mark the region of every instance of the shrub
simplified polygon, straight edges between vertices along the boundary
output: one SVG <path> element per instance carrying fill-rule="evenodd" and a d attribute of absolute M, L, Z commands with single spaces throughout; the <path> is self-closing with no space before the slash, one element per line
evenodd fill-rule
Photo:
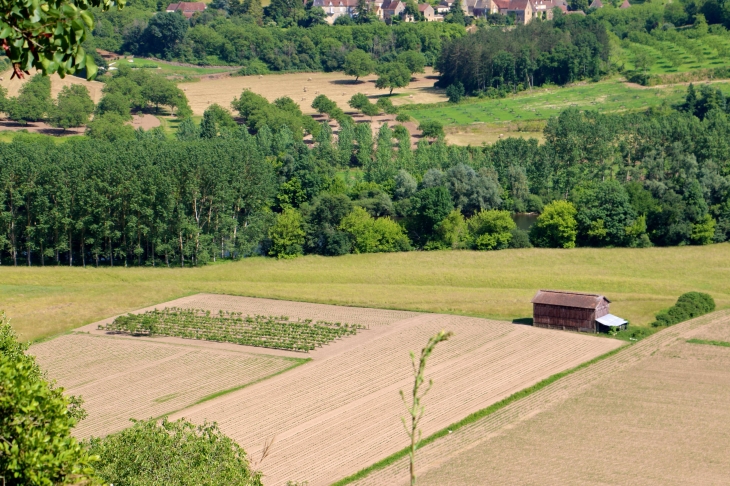
<path fill-rule="evenodd" d="M 713 311 L 715 308 L 715 303 L 713 299 L 709 294 L 696 292 L 688 292 L 679 297 L 676 304 L 670 308 L 662 311 L 656 315 L 656 319 L 652 326 L 657 327 L 670 326 Z"/>
<path fill-rule="evenodd" d="M 302 218 L 300 213 L 296 209 L 288 208 L 278 215 L 275 223 L 269 231 L 269 236 L 271 240 L 271 247 L 269 251 L 269 255 L 279 258 L 294 258 L 299 255 L 303 254 L 303 245 L 305 241 L 305 233 L 302 227 Z"/>
<path fill-rule="evenodd" d="M 575 217 L 577 212 L 575 206 L 570 202 L 559 200 L 546 205 L 543 212 L 537 219 L 536 223 L 531 227 L 530 234 L 530 239 L 533 244 L 538 247 L 567 248 L 571 248 L 575 247 L 575 241 L 577 234 L 577 223 Z"/>
<path fill-rule="evenodd" d="M 513 236 L 512 233 L 516 226 L 508 211 L 500 210 L 482 210 L 466 221 L 471 247 L 478 250 L 497 250 L 507 248 Z"/>
<path fill-rule="evenodd" d="M 64 397 L 62 388 L 56 388 L 45 380 L 34 358 L 25 354 L 28 345 L 20 344 L 4 314 L 0 314 L 0 477 L 9 485 L 60 485 L 71 484 L 78 485 L 94 483 L 92 463 L 94 459 L 71 434 L 71 430 L 84 415 L 79 406 L 80 400 Z"/>
<path fill-rule="evenodd" d="M 409 115 L 405 113 L 399 113 L 396 117 L 396 121 L 400 123 L 404 123 L 410 121 L 411 119 L 410 115 Z"/>
<path fill-rule="evenodd" d="M 513 249 L 522 248 L 530 248 L 533 246 L 530 241 L 528 232 L 524 230 L 518 228 L 514 228 L 511 232 L 512 234 L 512 238 L 509 243 L 508 247 Z"/>
<path fill-rule="evenodd" d="M 231 439 L 222 434 L 215 424 L 194 425 L 182 419 L 172 422 L 165 419 L 160 424 L 156 420 L 136 421 L 132 427 L 101 439 L 91 439 L 89 446 L 90 452 L 100 457 L 97 473 L 107 483 L 123 485 L 149 486 L 164 484 L 186 486 L 234 484 L 238 485 L 261 486 L 260 473 L 251 470 L 244 450 Z"/>
<path fill-rule="evenodd" d="M 366 210 L 360 207 L 355 207 L 350 214 L 343 218 L 339 228 L 350 235 L 355 253 L 366 253 L 385 252 L 406 251 L 410 249 L 410 243 L 402 227 L 388 217 L 373 219 Z"/>

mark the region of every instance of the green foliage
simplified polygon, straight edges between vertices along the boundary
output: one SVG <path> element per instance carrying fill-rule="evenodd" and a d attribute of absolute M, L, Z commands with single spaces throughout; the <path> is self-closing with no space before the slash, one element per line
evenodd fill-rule
<path fill-rule="evenodd" d="M 680 296 L 674 306 L 657 314 L 656 319 L 652 324 L 653 327 L 670 326 L 716 310 L 714 300 L 709 294 L 697 292 L 689 292 Z"/>
<path fill-rule="evenodd" d="M 464 36 L 444 43 L 435 66 L 441 74 L 438 84 L 444 88 L 461 81 L 467 93 L 485 92 L 489 88 L 504 88 L 512 92 L 548 82 L 561 85 L 581 79 L 600 76 L 605 70 L 609 55 L 609 40 L 604 23 L 594 21 L 593 17 L 561 16 L 554 20 L 543 22 L 531 22 L 526 25 L 518 25 L 513 29 L 480 29 L 473 35 Z M 464 14 L 458 1 L 452 4 L 451 11 L 444 20 L 463 24 Z M 491 68 L 482 76 L 472 75 L 487 64 Z"/>
<path fill-rule="evenodd" d="M 576 218 L 578 231 L 577 240 L 579 244 L 586 246 L 630 246 L 633 240 L 642 236 L 641 225 L 635 226 L 637 216 L 627 193 L 618 181 L 604 181 L 585 184 L 576 188 L 571 197 L 572 201 L 577 209 Z"/>
<path fill-rule="evenodd" d="M 184 141 L 194 141 L 200 139 L 200 129 L 189 116 L 181 121 L 178 127 L 177 131 L 175 135 L 177 140 Z"/>
<path fill-rule="evenodd" d="M 523 248 L 530 248 L 533 246 L 529 238 L 529 232 L 518 228 L 515 228 L 511 230 L 512 237 L 509 242 L 508 248 L 516 249 Z"/>
<path fill-rule="evenodd" d="M 577 213 L 575 206 L 571 202 L 559 200 L 551 203 L 545 206 L 542 214 L 538 217 L 536 222 L 531 228 L 530 235 L 530 239 L 534 245 L 539 247 L 560 248 L 574 248 L 577 234 L 577 223 L 575 217 Z"/>
<path fill-rule="evenodd" d="M 252 471 L 244 450 L 231 439 L 222 434 L 216 424 L 195 425 L 182 419 L 169 422 L 166 417 L 159 423 L 155 420 L 135 421 L 133 426 L 115 434 L 102 438 L 92 438 L 88 443 L 90 452 L 100 457 L 97 473 L 107 483 L 118 485 L 152 486 L 166 484 L 186 486 L 233 484 L 247 486 L 261 486 L 261 473 Z"/>
<path fill-rule="evenodd" d="M 400 123 L 405 123 L 410 121 L 411 120 L 411 116 L 405 113 L 399 113 L 396 117 L 396 121 Z"/>
<path fill-rule="evenodd" d="M 218 315 L 211 315 L 209 311 L 194 309 L 167 308 L 160 311 L 155 310 L 140 314 L 130 314 L 116 318 L 112 323 L 99 327 L 107 331 L 128 333 L 132 335 L 171 336 L 220 342 L 228 342 L 243 345 L 307 352 L 340 338 L 355 334 L 363 326 L 321 321 L 314 323 L 310 320 L 291 320 L 286 316 L 276 316 L 246 315 L 221 311 Z"/>
<path fill-rule="evenodd" d="M 54 387 L 45 380 L 33 357 L 25 354 L 28 346 L 19 343 L 4 313 L 0 317 L 0 476 L 8 486 L 21 485 L 35 486 L 97 484 L 92 467 L 96 458 L 82 447 L 71 434 L 72 429 L 84 414 L 78 407 L 80 401 L 72 397 L 68 400 L 63 394 L 63 389 Z"/>
<path fill-rule="evenodd" d="M 68 86 L 64 86 L 58 96 L 56 106 L 51 110 L 52 114 L 50 121 L 52 125 L 66 129 L 72 127 L 79 127 L 88 123 L 90 115 L 94 112 L 94 103 L 90 96 L 86 87 L 78 84 Z"/>
<path fill-rule="evenodd" d="M 716 222 L 715 221 L 710 214 L 706 214 L 698 223 L 692 225 L 692 228 L 690 237 L 693 243 L 703 245 L 712 243 L 715 235 Z"/>
<path fill-rule="evenodd" d="M 397 60 L 400 63 L 405 65 L 408 69 L 411 74 L 424 73 L 425 66 L 426 60 L 424 56 L 421 52 L 412 50 L 408 50 L 398 55 Z"/>
<path fill-rule="evenodd" d="M 466 224 L 469 235 L 469 242 L 470 246 L 477 250 L 497 250 L 507 248 L 513 237 L 512 232 L 516 226 L 508 211 L 496 210 L 482 210 L 467 220 Z"/>
<path fill-rule="evenodd" d="M 126 120 L 132 120 L 130 100 L 123 93 L 117 92 L 112 92 L 110 93 L 106 93 L 101 99 L 96 107 L 95 115 L 103 115 L 107 113 L 114 113 Z"/>
<path fill-rule="evenodd" d="M 86 133 L 90 138 L 110 142 L 125 140 L 133 140 L 135 137 L 135 132 L 132 126 L 127 124 L 125 119 L 112 111 L 103 115 L 95 117 L 93 121 L 89 122 L 87 126 Z"/>
<path fill-rule="evenodd" d="M 429 244 L 429 249 L 462 249 L 468 247 L 469 238 L 469 234 L 465 220 L 460 210 L 456 209 L 448 214 L 445 218 L 436 225 L 434 229 L 435 237 Z"/>
<path fill-rule="evenodd" d="M 375 104 L 386 114 L 396 114 L 398 110 L 397 109 L 389 98 L 379 98 Z"/>
<path fill-rule="evenodd" d="M 51 97 L 51 88 L 50 79 L 41 74 L 37 74 L 21 87 L 18 97 L 10 100 L 8 114 L 10 119 L 23 124 L 30 122 L 41 121 L 46 117 L 53 107 Z"/>
<path fill-rule="evenodd" d="M 277 216 L 276 221 L 269 231 L 269 237 L 271 240 L 271 247 L 269 250 L 269 255 L 282 259 L 294 258 L 303 254 L 303 246 L 305 242 L 305 232 L 302 226 L 302 218 L 300 213 L 296 209 L 290 208 L 286 208 L 281 214 Z"/>
<path fill-rule="evenodd" d="M 376 88 L 381 89 L 389 89 L 389 94 L 391 94 L 395 88 L 401 88 L 405 87 L 410 83 L 411 73 L 407 65 L 400 62 L 392 62 L 381 65 L 377 70 L 378 78 L 375 84 Z"/>
<path fill-rule="evenodd" d="M 362 76 L 366 76 L 375 71 L 376 64 L 370 55 L 360 49 L 354 49 L 346 55 L 343 67 L 343 70 L 346 75 L 355 76 L 356 81 Z"/>
<path fill-rule="evenodd" d="M 423 121 L 419 124 L 418 129 L 422 132 L 424 137 L 435 139 L 443 139 L 445 136 L 443 125 L 440 121 L 430 120 L 428 121 Z"/>
<path fill-rule="evenodd" d="M 200 136 L 203 138 L 214 138 L 227 130 L 232 130 L 237 129 L 238 125 L 229 112 L 217 104 L 211 104 L 205 111 L 203 115 L 203 119 L 200 126 Z"/>
<path fill-rule="evenodd" d="M 455 83 L 450 85 L 446 90 L 446 94 L 448 98 L 449 102 L 456 104 L 460 102 L 465 95 L 465 91 L 464 86 L 459 80 Z"/>
<path fill-rule="evenodd" d="M 5 0 L 0 3 L 0 36 L 3 40 L 6 55 L 14 66 L 13 76 L 22 77 L 22 72 L 28 72 L 33 67 L 46 75 L 58 72 L 62 77 L 85 69 L 88 80 L 95 77 L 97 70 L 93 56 L 87 53 L 82 45 L 89 37 L 94 27 L 94 18 L 91 8 L 97 7 L 104 11 L 116 4 L 121 9 L 125 4 L 125 0 L 118 0 L 114 3 L 110 0 L 52 0 L 41 4 L 31 0 Z"/>
<path fill-rule="evenodd" d="M 352 247 L 355 253 L 368 253 L 385 252 L 406 251 L 410 249 L 410 243 L 403 228 L 388 217 L 375 219 L 364 209 L 360 207 L 355 207 L 352 212 L 342 219 L 339 228 L 350 236 L 352 243 Z"/>
<path fill-rule="evenodd" d="M 422 244 L 432 238 L 436 225 L 449 215 L 454 208 L 449 192 L 446 188 L 440 186 L 438 187 L 432 187 L 420 190 L 411 199 L 411 214 L 409 217 L 408 226 L 413 234 L 415 240 L 420 241 Z"/>
<path fill-rule="evenodd" d="M 311 117 L 303 115 L 298 105 L 287 97 L 278 98 L 274 103 L 270 103 L 262 96 L 254 93 L 249 90 L 244 90 L 239 98 L 235 98 L 231 104 L 232 109 L 238 112 L 244 123 L 256 133 L 266 127 L 276 133 L 285 127 L 300 140 L 305 132 L 315 135 L 319 132 L 319 126 Z"/>

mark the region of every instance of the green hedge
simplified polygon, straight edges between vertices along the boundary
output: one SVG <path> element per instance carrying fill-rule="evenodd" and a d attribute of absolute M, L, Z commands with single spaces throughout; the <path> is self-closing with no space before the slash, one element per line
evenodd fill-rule
<path fill-rule="evenodd" d="M 652 326 L 657 327 L 670 326 L 678 323 L 710 312 L 715 309 L 715 303 L 712 297 L 706 293 L 694 292 L 689 292 L 680 296 L 676 304 L 672 307 L 657 314 L 656 319 Z"/>

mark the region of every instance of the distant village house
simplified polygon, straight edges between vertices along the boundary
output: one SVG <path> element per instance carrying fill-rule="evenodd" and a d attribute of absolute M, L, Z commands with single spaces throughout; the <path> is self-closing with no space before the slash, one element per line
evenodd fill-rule
<path fill-rule="evenodd" d="M 167 7 L 166 12 L 170 13 L 173 12 L 179 12 L 187 18 L 191 18 L 195 13 L 204 11 L 207 7 L 205 3 L 201 2 L 182 2 L 178 3 L 172 3 Z"/>

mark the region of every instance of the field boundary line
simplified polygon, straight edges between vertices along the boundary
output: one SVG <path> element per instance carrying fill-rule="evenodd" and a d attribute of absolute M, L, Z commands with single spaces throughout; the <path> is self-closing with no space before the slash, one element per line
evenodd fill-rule
<path fill-rule="evenodd" d="M 163 414 L 153 418 L 153 420 L 159 420 L 163 418 L 186 410 L 192 407 L 214 399 L 240 390 L 254 385 L 275 377 L 300 366 L 309 362 L 312 361 L 312 358 L 283 358 L 284 360 L 297 361 L 290 366 L 254 381 L 223 390 L 207 395 L 188 405 L 182 408 L 169 412 Z"/>
<path fill-rule="evenodd" d="M 568 370 L 557 373 L 529 387 L 515 393 L 502 400 L 471 414 L 464 418 L 448 426 L 421 440 L 417 448 L 417 450 L 431 443 L 497 411 L 522 398 L 527 396 L 572 373 L 614 355 L 623 350 L 632 347 L 624 345 Z M 335 482 L 331 486 L 343 486 L 364 478 L 373 472 L 382 469 L 409 455 L 409 448 L 407 447 L 352 475 Z"/>
<path fill-rule="evenodd" d="M 696 339 L 692 338 L 694 339 L 689 339 L 685 342 L 693 344 L 710 345 L 722 347 L 730 347 L 730 342 L 723 341 L 711 340 Z"/>
<path fill-rule="evenodd" d="M 581 390 L 595 381 L 592 376 L 583 376 L 588 372 L 587 368 L 604 376 L 611 372 L 624 368 L 654 353 L 658 349 L 676 342 L 686 332 L 702 325 L 709 324 L 727 316 L 729 312 L 725 310 L 705 315 L 667 328 L 648 337 L 634 344 L 625 345 L 572 368 L 551 376 L 496 403 L 472 414 L 446 428 L 439 431 L 423 439 L 418 446 L 419 450 L 445 436 L 456 437 L 451 433 L 489 417 L 501 416 L 495 426 L 497 430 L 508 427 L 510 422 L 518 422 L 531 417 L 541 410 L 529 410 L 524 414 L 514 408 L 523 404 L 528 407 L 536 401 L 536 397 L 550 392 L 537 393 L 552 384 L 555 384 L 547 390 L 558 389 L 567 382 L 561 378 L 580 376 L 577 389 Z M 332 484 L 332 486 L 344 486 L 366 478 L 373 473 L 384 470 L 408 456 L 408 449 L 404 448 L 365 468 Z M 536 405 L 546 402 L 549 396 L 543 401 L 537 401 Z M 483 435 L 483 441 L 490 438 Z M 576 372 L 587 370 L 578 375 Z"/>

